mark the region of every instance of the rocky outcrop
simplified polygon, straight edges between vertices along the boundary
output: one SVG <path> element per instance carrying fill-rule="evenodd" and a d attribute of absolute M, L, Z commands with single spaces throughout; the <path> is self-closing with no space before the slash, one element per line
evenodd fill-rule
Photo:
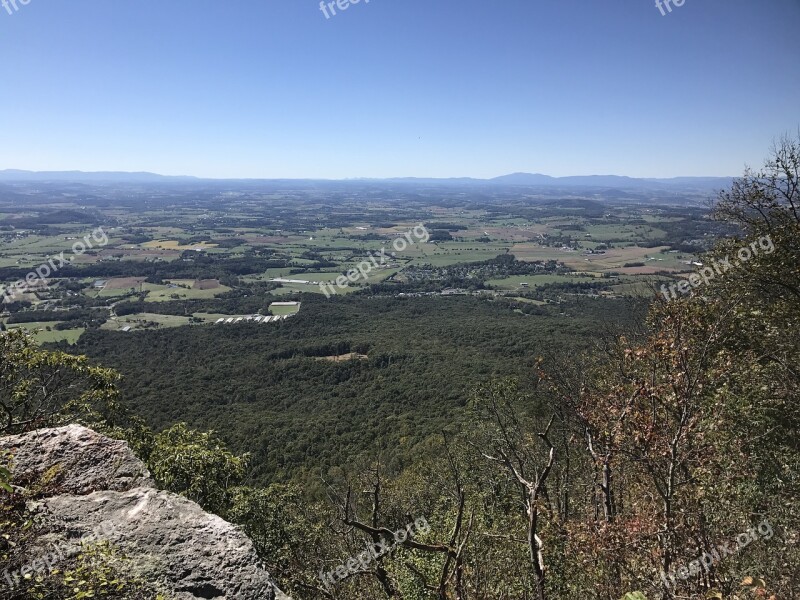
<path fill-rule="evenodd" d="M 138 486 L 151 487 L 155 486 L 145 466 L 131 451 L 126 442 L 110 439 L 84 427 L 72 425 L 63 428 L 38 430 L 27 434 L 0 438 L 0 449 L 12 452 L 15 481 L 23 485 L 29 482 L 41 482 L 44 478 L 49 489 L 57 489 L 60 493 L 82 495 L 98 490 L 126 491 Z"/>
<path fill-rule="evenodd" d="M 126 443 L 109 439 L 83 427 L 71 426 L 0 439 L 0 449 L 12 451 L 14 483 L 31 484 L 40 477 L 51 478 L 57 493 L 35 501 L 32 507 L 40 510 L 50 532 L 39 543 L 43 546 L 68 544 L 77 545 L 82 538 L 107 540 L 122 551 L 128 559 L 132 574 L 151 582 L 157 582 L 176 600 L 214 599 L 221 600 L 279 600 L 286 597 L 278 590 L 260 564 L 252 542 L 236 527 L 216 516 L 206 513 L 199 505 L 180 496 L 156 489 L 145 466 L 132 453 Z"/>

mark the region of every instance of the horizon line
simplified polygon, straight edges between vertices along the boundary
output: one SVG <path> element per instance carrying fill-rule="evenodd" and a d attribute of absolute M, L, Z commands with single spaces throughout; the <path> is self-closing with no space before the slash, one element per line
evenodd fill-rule
<path fill-rule="evenodd" d="M 555 176 L 537 172 L 513 172 L 490 177 L 477 177 L 468 175 L 458 176 L 423 176 L 411 175 L 389 176 L 357 176 L 336 178 L 307 176 L 303 177 L 258 176 L 224 177 L 189 175 L 169 175 L 152 171 L 139 171 L 109 170 L 87 171 L 79 169 L 53 170 L 38 170 L 7 168 L 0 170 L 0 176 L 27 175 L 84 175 L 88 176 L 109 175 L 122 176 L 126 175 L 137 176 L 150 176 L 168 179 L 190 179 L 200 181 L 308 181 L 341 182 L 409 180 L 470 180 L 478 182 L 491 182 L 496 180 L 518 176 L 540 177 L 555 180 L 575 178 L 616 178 L 643 181 L 666 181 L 680 179 L 734 179 L 740 176 L 728 175 L 682 175 L 665 177 L 620 175 L 612 173 L 601 174 L 597 173 L 565 175 Z"/>

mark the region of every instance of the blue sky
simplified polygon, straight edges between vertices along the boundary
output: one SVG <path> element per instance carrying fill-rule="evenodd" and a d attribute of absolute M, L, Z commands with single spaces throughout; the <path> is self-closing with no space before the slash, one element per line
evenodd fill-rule
<path fill-rule="evenodd" d="M 663 17 L 651 0 L 365 0 L 326 20 L 317 0 L 67 0 L 31 0 L 25 7 L 17 0 L 19 11 L 0 9 L 0 91 L 0 168 L 150 171 L 211 177 L 321 177 L 460 176 L 489 177 L 517 171 L 540 172 L 553 175 L 616 174 L 633 176 L 740 175 L 745 164 L 760 166 L 774 138 L 800 128 L 800 0 L 690 0 Z"/>

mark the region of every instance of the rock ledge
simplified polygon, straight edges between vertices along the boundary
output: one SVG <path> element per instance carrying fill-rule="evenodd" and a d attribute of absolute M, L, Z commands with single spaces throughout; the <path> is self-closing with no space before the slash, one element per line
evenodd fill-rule
<path fill-rule="evenodd" d="M 49 544 L 76 544 L 83 536 L 100 537 L 119 547 L 130 560 L 130 566 L 134 574 L 147 580 L 159 582 L 175 600 L 277 600 L 288 598 L 278 590 L 260 563 L 252 543 L 239 528 L 205 511 L 195 503 L 175 494 L 157 490 L 144 464 L 135 457 L 126 443 L 105 437 L 87 428 L 73 425 L 67 427 L 40 430 L 29 434 L 0 438 L 0 450 L 9 450 L 13 456 L 13 475 L 15 485 L 29 485 L 44 476 L 49 480 L 48 489 L 55 489 L 57 493 L 33 503 L 33 507 L 41 509 L 48 527 L 53 532 L 40 541 L 43 546 Z"/>

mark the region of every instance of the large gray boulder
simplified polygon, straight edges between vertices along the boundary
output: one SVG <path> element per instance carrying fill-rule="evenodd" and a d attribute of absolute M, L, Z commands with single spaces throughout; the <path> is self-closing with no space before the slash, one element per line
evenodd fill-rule
<path fill-rule="evenodd" d="M 82 541 L 108 541 L 125 555 L 131 574 L 157 584 L 176 600 L 214 599 L 219 600 L 279 600 L 287 598 L 276 587 L 260 563 L 253 545 L 240 529 L 220 518 L 205 512 L 199 505 L 181 496 L 156 489 L 144 464 L 135 457 L 125 443 L 107 438 L 83 427 L 70 426 L 0 439 L 0 449 L 12 451 L 14 484 L 34 483 L 39 476 L 56 477 L 57 485 L 43 488 L 57 490 L 30 504 L 44 519 L 46 533 L 36 543 L 42 548 L 58 548 L 61 555 L 70 556 L 76 553 Z"/>
<path fill-rule="evenodd" d="M 84 427 L 71 425 L 66 427 L 39 430 L 26 434 L 0 438 L 0 450 L 10 451 L 13 456 L 13 471 L 15 481 L 21 484 L 46 480 L 48 489 L 56 489 L 60 493 L 80 495 L 99 490 L 126 491 L 138 486 L 155 486 L 146 467 L 133 453 L 126 442 L 110 439 Z"/>
<path fill-rule="evenodd" d="M 106 539 L 119 548 L 129 557 L 131 568 L 135 575 L 149 581 L 163 581 L 177 600 L 201 598 L 259 599 L 270 600 L 274 598 L 274 587 L 267 573 L 259 565 L 259 559 L 250 540 L 236 527 L 218 517 L 204 512 L 199 505 L 180 496 L 150 488 L 139 487 L 126 492 L 102 491 L 85 496 L 56 496 L 39 503 L 71 540 L 76 540 L 87 534 Z"/>

